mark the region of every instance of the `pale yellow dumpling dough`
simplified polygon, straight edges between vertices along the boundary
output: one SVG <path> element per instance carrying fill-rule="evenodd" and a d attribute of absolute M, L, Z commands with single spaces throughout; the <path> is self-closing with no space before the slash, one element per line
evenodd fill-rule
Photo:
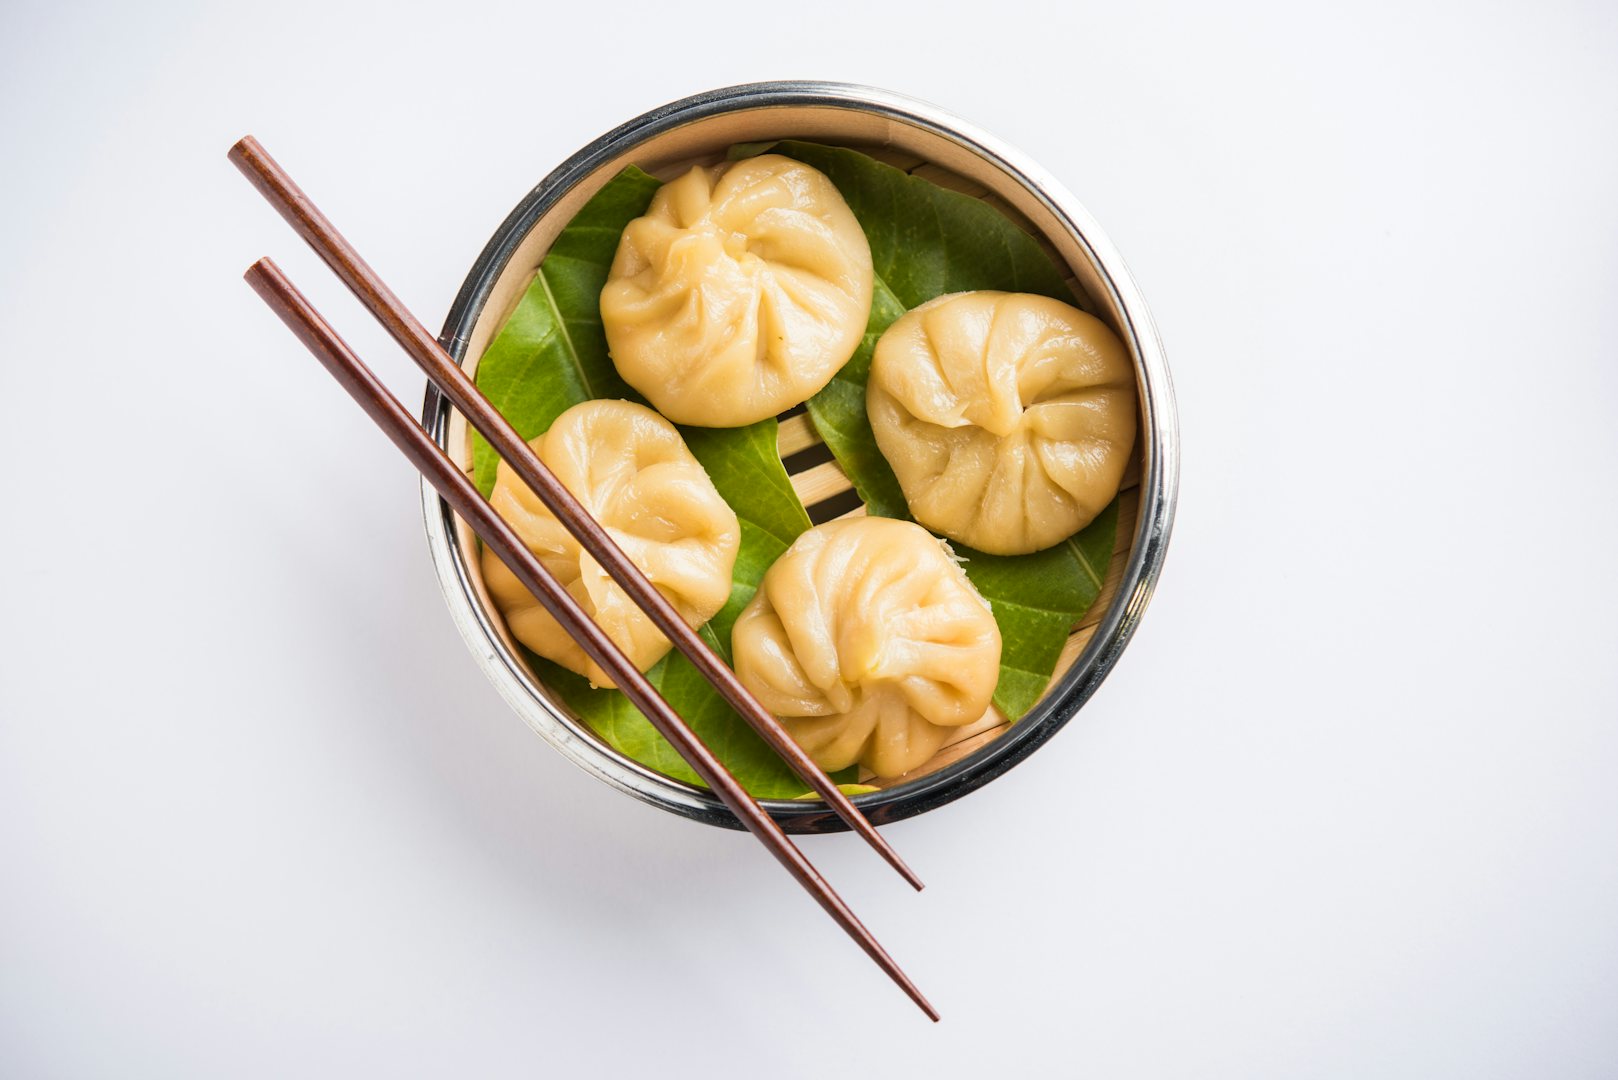
<path fill-rule="evenodd" d="M 1090 523 L 1116 496 L 1135 438 L 1137 398 L 1133 366 L 1123 343 L 1099 320 L 1061 301 L 1035 295 L 982 291 L 943 296 L 917 307 L 893 323 L 876 343 L 867 391 L 867 411 L 879 448 L 895 473 L 914 518 L 926 527 L 984 552 L 1006 555 L 1027 553 L 1054 546 Z"/>
<path fill-rule="evenodd" d="M 696 168 L 659 188 L 646 213 L 625 228 L 599 304 L 612 360 L 623 378 L 669 419 L 682 424 L 725 428 L 753 423 L 797 405 L 819 391 L 852 355 L 865 333 L 871 307 L 873 271 L 867 237 L 835 186 L 819 171 L 780 155 L 765 155 L 709 168 Z"/>
<path fill-rule="evenodd" d="M 709 620 L 728 600 L 740 537 L 738 520 L 672 424 L 649 409 L 629 402 L 596 400 L 571 407 L 529 445 L 693 628 Z M 535 555 L 640 670 L 646 670 L 671 649 L 669 641 L 569 533 L 503 460 L 489 501 Z M 588 678 L 595 686 L 614 684 L 487 547 L 480 558 L 486 586 L 514 636 L 532 651 Z"/>
<path fill-rule="evenodd" d="M 767 572 L 757 593 L 739 617 L 731 636 L 737 675 L 823 768 L 831 772 L 859 762 L 880 777 L 898 776 L 929 760 L 952 730 L 983 717 L 998 680 L 1001 637 L 991 611 L 943 544 L 914 523 L 884 518 L 855 518 L 822 524 L 803 533 Z"/>

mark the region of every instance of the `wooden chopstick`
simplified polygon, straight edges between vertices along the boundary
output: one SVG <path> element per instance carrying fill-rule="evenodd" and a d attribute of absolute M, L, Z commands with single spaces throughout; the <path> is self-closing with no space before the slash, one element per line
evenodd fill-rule
<path fill-rule="evenodd" d="M 827 912 L 933 1021 L 940 1019 L 933 1007 L 764 809 L 748 795 L 737 780 L 555 578 L 548 573 L 511 528 L 481 496 L 472 483 L 322 317 L 270 259 L 255 262 L 244 278 L 451 506 L 594 660 L 735 814 Z"/>
<path fill-rule="evenodd" d="M 339 277 L 442 392 L 458 408 L 567 529 L 766 743 L 856 832 L 919 891 L 924 884 L 840 788 L 755 697 L 546 466 L 465 373 L 254 137 L 246 136 L 231 148 L 227 157 Z"/>

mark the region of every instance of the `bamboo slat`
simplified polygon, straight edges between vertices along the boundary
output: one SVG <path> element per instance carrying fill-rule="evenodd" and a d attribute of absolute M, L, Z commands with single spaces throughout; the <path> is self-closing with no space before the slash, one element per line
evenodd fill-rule
<path fill-rule="evenodd" d="M 820 438 L 806 414 L 800 414 L 780 421 L 778 436 L 778 452 L 784 458 L 821 443 Z"/>
<path fill-rule="evenodd" d="M 789 475 L 794 488 L 805 507 L 812 507 L 834 496 L 852 489 L 852 485 L 836 461 L 827 461 Z"/>

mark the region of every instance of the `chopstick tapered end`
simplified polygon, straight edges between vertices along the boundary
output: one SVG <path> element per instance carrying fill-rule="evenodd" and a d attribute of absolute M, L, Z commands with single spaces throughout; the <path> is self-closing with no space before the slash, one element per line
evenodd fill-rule
<path fill-rule="evenodd" d="M 836 793 L 835 801 L 828 797 L 828 801 L 844 820 L 908 883 L 918 892 L 924 890 L 925 884 L 863 814 L 838 789 L 832 788 Z"/>
<path fill-rule="evenodd" d="M 925 883 L 901 860 L 894 864 L 900 875 L 918 892 L 925 890 Z"/>

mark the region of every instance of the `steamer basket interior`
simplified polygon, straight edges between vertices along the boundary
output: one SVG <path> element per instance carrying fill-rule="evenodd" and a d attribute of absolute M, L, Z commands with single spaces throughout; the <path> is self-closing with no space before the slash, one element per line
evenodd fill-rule
<path fill-rule="evenodd" d="M 995 206 L 1041 242 L 1066 271 L 1080 306 L 1111 324 L 1134 356 L 1141 400 L 1140 435 L 1121 490 L 1118 540 L 1097 601 L 1072 631 L 1043 700 L 1013 726 L 992 709 L 980 722 L 959 730 L 933 759 L 899 779 L 862 781 L 883 789 L 856 799 L 872 820 L 896 820 L 949 801 L 1006 770 L 1069 718 L 1111 666 L 1148 597 L 1172 512 L 1174 469 L 1172 399 L 1155 334 L 1121 267 L 1105 266 L 1098 251 L 1106 242 L 1071 218 L 1074 209 L 1001 155 L 1010 152 L 981 145 L 988 138 L 935 115 L 893 112 L 931 108 L 870 90 L 825 84 L 765 84 L 716 92 L 657 111 L 601 139 L 543 182 L 502 226 L 459 296 L 445 332 L 445 345 L 469 373 L 526 289 L 555 236 L 594 193 L 625 166 L 632 163 L 664 179 L 721 159 L 732 144 L 793 137 L 845 146 Z M 487 672 L 527 721 L 577 762 L 631 794 L 699 820 L 735 827 L 735 820 L 710 794 L 648 770 L 604 744 L 529 672 L 483 586 L 474 534 L 429 491 L 425 496 L 429 536 L 450 607 Z M 849 483 L 799 406 L 780 417 L 779 449 L 796 490 L 815 522 L 864 512 Z M 426 420 L 441 443 L 470 472 L 471 448 L 466 421 L 430 392 Z M 791 832 L 834 831 L 843 825 L 818 802 L 770 802 L 771 810 Z M 878 95 L 897 104 L 883 110 L 867 98 Z M 1004 744 L 1024 743 L 1020 753 Z"/>

